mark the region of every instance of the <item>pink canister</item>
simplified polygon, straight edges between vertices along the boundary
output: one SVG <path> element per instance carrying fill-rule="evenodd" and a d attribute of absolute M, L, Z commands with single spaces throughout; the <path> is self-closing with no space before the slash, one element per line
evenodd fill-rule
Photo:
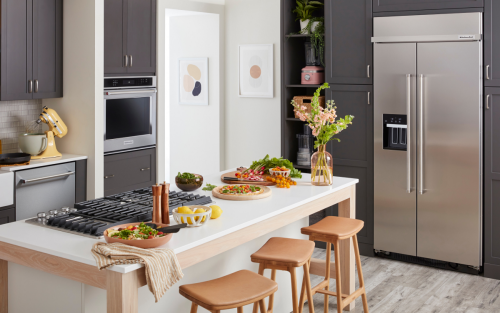
<path fill-rule="evenodd" d="M 306 66 L 306 67 L 302 69 L 302 74 L 301 84 L 323 84 L 325 81 L 325 72 L 323 67 L 317 66 Z"/>

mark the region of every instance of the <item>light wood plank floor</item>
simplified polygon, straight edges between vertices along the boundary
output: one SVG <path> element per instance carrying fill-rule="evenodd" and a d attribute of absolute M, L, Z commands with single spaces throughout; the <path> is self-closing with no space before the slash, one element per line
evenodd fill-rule
<path fill-rule="evenodd" d="M 500 281 L 482 277 L 448 271 L 385 259 L 365 257 L 361 256 L 362 265 L 367 292 L 370 313 L 417 313 L 500 313 Z M 316 313 L 324 313 L 324 296 L 317 293 L 314 297 L 314 307 Z M 312 257 L 325 259 L 326 252 L 322 249 L 316 249 Z M 329 312 L 337 312 L 335 297 L 330 297 L 329 306 Z M 356 309 L 350 312 L 357 313 L 363 313 L 361 299 L 356 299 Z M 311 276 L 313 286 L 320 282 L 323 278 L 316 276 Z M 335 280 L 331 279 L 330 290 L 335 291 Z M 309 313 L 307 302 L 303 312 Z M 357 275 L 356 277 L 356 288 L 358 288 Z"/>

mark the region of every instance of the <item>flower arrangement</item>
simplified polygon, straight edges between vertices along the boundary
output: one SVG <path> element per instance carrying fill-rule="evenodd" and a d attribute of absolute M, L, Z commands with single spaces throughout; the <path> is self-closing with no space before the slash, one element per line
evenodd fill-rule
<path fill-rule="evenodd" d="M 319 97 L 322 90 L 329 88 L 329 84 L 325 83 L 317 89 L 311 102 L 311 113 L 306 113 L 307 107 L 298 105 L 292 99 L 292 104 L 296 113 L 300 120 L 307 122 L 312 131 L 312 133 L 316 138 L 314 148 L 320 150 L 313 155 L 311 165 L 312 166 L 311 177 L 312 183 L 316 185 L 331 185 L 333 176 L 331 162 L 331 156 L 326 150 L 326 145 L 329 141 L 336 140 L 340 142 L 340 139 L 333 137 L 347 128 L 352 122 L 355 116 L 347 115 L 343 118 L 337 118 L 336 107 L 334 101 L 327 101 L 324 108 L 319 105 Z M 330 162 L 327 161 L 330 157 Z"/>

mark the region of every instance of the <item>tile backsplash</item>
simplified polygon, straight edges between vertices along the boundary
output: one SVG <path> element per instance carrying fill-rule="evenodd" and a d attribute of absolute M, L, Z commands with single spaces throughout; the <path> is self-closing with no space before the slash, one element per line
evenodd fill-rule
<path fill-rule="evenodd" d="M 0 101 L 0 139 L 2 143 L 2 153 L 11 153 L 20 152 L 18 145 L 18 135 L 26 132 L 26 127 L 33 121 L 37 119 L 42 109 L 42 100 L 20 100 L 16 101 Z"/>

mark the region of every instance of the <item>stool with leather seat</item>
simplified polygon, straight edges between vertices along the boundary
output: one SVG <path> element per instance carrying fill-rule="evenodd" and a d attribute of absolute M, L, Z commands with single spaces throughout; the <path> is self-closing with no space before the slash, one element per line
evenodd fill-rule
<path fill-rule="evenodd" d="M 364 312 L 368 313 L 368 307 L 364 281 L 362 271 L 358 243 L 357 234 L 364 226 L 364 222 L 359 220 L 348 218 L 329 216 L 315 224 L 301 229 L 301 233 L 309 236 L 309 240 L 326 242 L 327 246 L 325 279 L 319 284 L 312 289 L 312 294 L 321 293 L 325 295 L 324 313 L 328 313 L 328 299 L 329 295 L 337 297 L 337 310 L 339 313 L 348 305 L 361 295 L 362 299 Z M 359 282 L 359 289 L 350 295 L 346 295 L 341 293 L 340 247 L 339 242 L 342 240 L 350 240 L 352 237 Z M 331 255 L 331 249 L 332 245 L 334 246 L 335 264 L 336 292 L 329 292 Z M 305 300 L 305 291 L 303 286 L 300 299 L 301 309 L 301 313 Z"/>
<path fill-rule="evenodd" d="M 293 313 L 298 313 L 298 300 L 296 276 L 296 268 L 304 267 L 303 286 L 307 286 L 307 290 L 311 291 L 311 286 L 309 272 L 310 260 L 315 246 L 314 242 L 306 240 L 283 238 L 274 237 L 270 239 L 265 245 L 251 256 L 251 261 L 259 264 L 259 274 L 264 276 L 264 269 L 272 269 L 271 278 L 274 282 L 276 278 L 276 271 L 281 270 L 290 272 L 291 276 L 293 308 Z M 269 300 L 268 313 L 273 313 L 274 297 L 274 293 Z M 314 313 L 312 295 L 309 291 L 308 296 L 310 312 Z M 257 306 L 255 303 L 253 313 L 257 313 Z"/>
<path fill-rule="evenodd" d="M 264 299 L 277 291 L 278 287 L 277 283 L 269 279 L 248 270 L 242 270 L 223 277 L 209 281 L 199 283 L 184 285 L 180 286 L 179 291 L 181 295 L 192 301 L 191 313 L 197 313 L 198 305 L 214 313 L 218 313 L 222 310 L 232 309 L 237 308 L 238 313 L 243 313 L 243 306 L 254 303 L 259 303 L 261 311 L 261 313 L 266 313 Z"/>

